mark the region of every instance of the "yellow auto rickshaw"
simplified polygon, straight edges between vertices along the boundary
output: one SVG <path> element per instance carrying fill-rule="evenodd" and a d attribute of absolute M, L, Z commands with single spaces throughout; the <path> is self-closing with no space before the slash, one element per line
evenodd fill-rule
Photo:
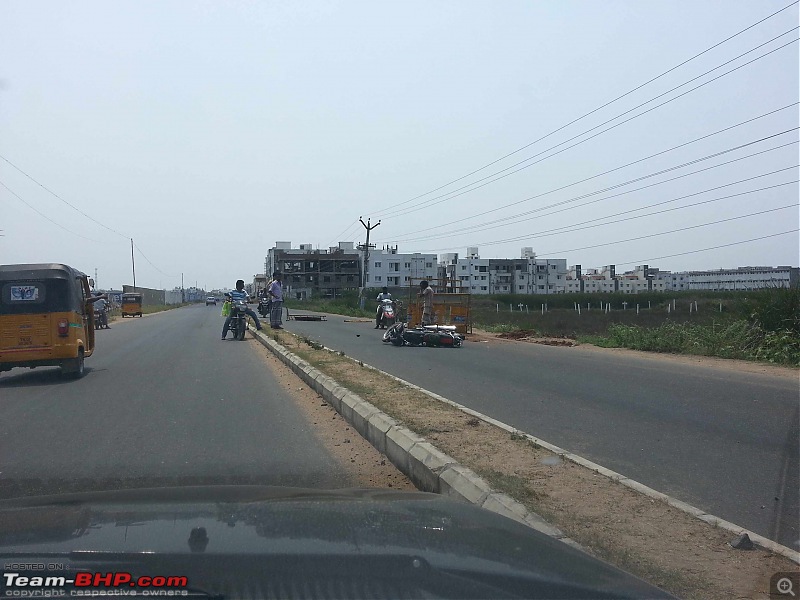
<path fill-rule="evenodd" d="M 135 317 L 136 316 L 142 317 L 142 294 L 138 293 L 125 293 L 122 295 L 121 310 L 121 314 L 123 318 L 127 316 Z"/>
<path fill-rule="evenodd" d="M 14 265 L 0 265 L 0 372 L 19 367 L 60 366 L 63 373 L 79 378 L 84 374 L 84 359 L 92 355 L 95 345 L 94 312 L 89 278 L 83 273 L 63 264 L 18 264 Z"/>

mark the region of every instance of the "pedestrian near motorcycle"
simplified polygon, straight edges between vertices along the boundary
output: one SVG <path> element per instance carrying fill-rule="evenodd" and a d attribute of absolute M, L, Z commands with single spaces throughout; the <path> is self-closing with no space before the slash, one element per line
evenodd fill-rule
<path fill-rule="evenodd" d="M 273 273 L 273 280 L 268 289 L 269 296 L 271 300 L 270 321 L 271 328 L 276 329 L 283 329 L 282 324 L 282 310 L 283 300 L 282 277 L 281 273 L 277 271 Z"/>

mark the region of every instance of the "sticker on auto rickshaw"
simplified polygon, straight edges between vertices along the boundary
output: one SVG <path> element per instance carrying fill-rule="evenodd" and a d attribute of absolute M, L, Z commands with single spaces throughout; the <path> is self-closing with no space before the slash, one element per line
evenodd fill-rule
<path fill-rule="evenodd" d="M 12 302 L 21 301 L 36 301 L 39 297 L 39 288 L 36 286 L 30 285 L 18 286 L 11 286 L 10 291 L 10 299 Z"/>

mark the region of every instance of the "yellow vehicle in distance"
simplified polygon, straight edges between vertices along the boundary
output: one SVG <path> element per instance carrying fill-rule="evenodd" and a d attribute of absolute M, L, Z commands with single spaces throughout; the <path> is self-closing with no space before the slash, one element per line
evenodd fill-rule
<path fill-rule="evenodd" d="M 121 300 L 121 315 L 123 318 L 127 316 L 135 317 L 136 316 L 142 317 L 142 294 L 138 293 L 123 293 Z"/>
<path fill-rule="evenodd" d="M 79 378 L 85 374 L 84 360 L 93 354 L 95 345 L 93 298 L 91 292 L 91 280 L 83 273 L 63 264 L 30 264 L 0 265 L 0 372 L 19 367 L 59 366 L 64 374 Z"/>

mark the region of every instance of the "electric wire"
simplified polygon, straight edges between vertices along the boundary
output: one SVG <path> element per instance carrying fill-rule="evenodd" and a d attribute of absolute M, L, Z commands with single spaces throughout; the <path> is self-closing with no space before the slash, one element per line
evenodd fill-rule
<path fill-rule="evenodd" d="M 749 239 L 715 246 L 657 257 L 651 257 L 625 263 L 614 263 L 620 266 L 643 264 L 650 261 L 660 260 L 704 252 L 753 242 L 798 232 L 800 229 L 794 229 Z"/>
<path fill-rule="evenodd" d="M 740 146 L 704 157 L 641 177 L 568 199 L 527 211 L 480 224 L 444 232 L 440 232 L 413 238 L 394 238 L 394 242 L 414 242 L 453 237 L 477 230 L 485 231 L 515 225 L 532 219 L 555 214 L 584 207 L 589 205 L 657 186 L 694 175 L 792 145 L 797 144 L 798 140 L 711 166 L 657 182 L 601 198 L 596 199 L 557 210 L 542 215 L 541 212 L 567 204 L 649 178 L 715 157 L 745 146 Z M 508 224 L 504 222 L 515 219 L 514 223 Z M 733 183 L 739 183 L 749 180 L 745 179 Z M 526 217 L 533 214 L 535 217 Z"/>
<path fill-rule="evenodd" d="M 622 212 L 597 218 L 574 224 L 581 225 L 592 222 L 600 221 L 618 216 L 652 208 L 721 189 L 788 170 L 795 169 L 800 165 L 796 165 L 767 173 L 693 193 Z M 516 236 L 499 240 L 467 244 L 471 246 L 488 246 L 524 240 L 544 234 L 554 235 L 556 231 L 560 234 L 569 233 L 574 229 L 572 223 L 571 225 L 543 231 Z M 793 183 L 798 181 L 791 181 L 746 192 L 732 194 L 719 199 L 730 198 L 779 187 Z M 439 250 L 450 250 L 457 249 L 462 246 L 455 246 Z M 710 201 L 704 201 L 696 204 L 687 205 L 687 207 L 706 203 Z M 593 226 L 600 226 L 608 223 L 597 223 Z"/>
<path fill-rule="evenodd" d="M 33 182 L 58 199 L 69 206 L 82 215 L 102 227 L 118 235 L 127 239 L 129 237 L 102 223 L 66 200 L 24 171 L 5 157 L 0 154 L 0 158 L 8 164 Z"/>
<path fill-rule="evenodd" d="M 784 11 L 799 3 L 795 1 L 758 21 L 698 53 L 669 69 L 615 98 L 539 138 L 465 175 L 436 188 L 403 202 L 399 205 L 410 203 L 422 197 L 440 190 L 458 181 L 462 180 L 519 152 L 543 140 L 594 113 L 625 97 L 701 56 Z"/>
<path fill-rule="evenodd" d="M 166 277 L 171 278 L 177 278 L 179 275 L 172 275 L 165 273 L 160 269 L 153 264 L 150 260 L 141 250 L 138 245 L 134 241 L 134 247 L 145 260 L 158 272 Z"/>
<path fill-rule="evenodd" d="M 553 255 L 562 254 L 603 247 L 611 245 L 652 238 L 679 232 L 692 230 L 710 226 L 739 220 L 787 209 L 800 207 L 800 204 L 794 203 L 792 204 L 747 214 L 685 227 L 631 238 L 576 248 L 554 251 L 542 252 L 541 255 Z"/>
<path fill-rule="evenodd" d="M 404 209 L 378 214 L 383 219 L 388 219 L 404 215 L 437 205 L 486 186 L 524 170 L 595 138 L 605 133 L 640 117 L 699 89 L 723 77 L 755 62 L 793 43 L 797 42 L 800 38 L 796 38 L 791 41 L 747 62 L 661 103 L 624 120 L 581 140 L 520 168 L 495 178 L 491 178 L 525 163 L 540 155 L 550 151 L 618 118 L 620 115 L 584 132 L 548 148 L 526 159 L 453 191 L 430 199 L 437 202 L 421 202 Z M 479 185 L 474 185 L 482 181 L 486 182 Z M 453 194 L 460 190 L 464 190 L 459 193 Z"/>
<path fill-rule="evenodd" d="M 603 220 L 674 202 L 682 198 L 677 198 L 622 212 L 553 229 L 532 233 L 524 237 L 547 237 L 614 224 L 694 207 L 768 190 L 775 189 L 800 182 L 799 179 L 782 183 L 701 201 L 680 206 L 610 221 L 597 223 Z M 797 168 L 799 164 L 788 168 Z"/>
<path fill-rule="evenodd" d="M 7 186 L 4 182 L 0 181 L 0 184 L 11 194 L 32 210 L 50 222 L 67 232 L 71 234 L 86 240 L 97 243 L 103 243 L 75 232 L 71 230 L 44 214 L 17 194 Z"/>
<path fill-rule="evenodd" d="M 795 102 L 766 113 L 689 141 L 666 149 L 645 157 L 559 187 L 516 201 L 442 224 L 421 229 L 400 235 L 411 235 L 433 230 L 445 226 L 459 223 L 480 217 L 548 195 L 623 169 L 650 159 L 698 142 L 771 115 L 793 107 L 797 106 L 800 102 Z M 733 150 L 760 142 L 793 130 L 798 128 L 794 128 L 778 133 L 732 148 Z"/>
<path fill-rule="evenodd" d="M 543 214 L 538 214 L 543 211 L 561 206 L 614 188 L 607 188 L 544 206 L 514 216 L 518 217 L 528 215 L 535 215 L 519 219 L 510 224 L 501 223 L 496 225 L 490 224 L 509 219 L 498 219 L 494 221 L 490 221 L 484 226 L 474 226 L 453 232 L 446 232 L 439 235 L 434 234 L 408 240 L 395 240 L 399 241 L 422 241 L 452 237 L 469 233 L 477 229 L 483 231 L 516 225 L 539 218 L 545 217 L 580 208 L 636 192 L 644 190 L 720 167 L 761 154 L 796 144 L 798 140 L 787 144 L 745 156 L 709 167 L 674 177 L 608 196 L 592 200 Z M 786 168 L 757 175 L 684 196 L 680 196 L 677 200 L 694 196 L 756 179 L 791 169 L 795 167 L 786 167 Z M 648 205 L 642 208 L 631 209 L 634 211 L 641 210 L 655 205 Z"/>

